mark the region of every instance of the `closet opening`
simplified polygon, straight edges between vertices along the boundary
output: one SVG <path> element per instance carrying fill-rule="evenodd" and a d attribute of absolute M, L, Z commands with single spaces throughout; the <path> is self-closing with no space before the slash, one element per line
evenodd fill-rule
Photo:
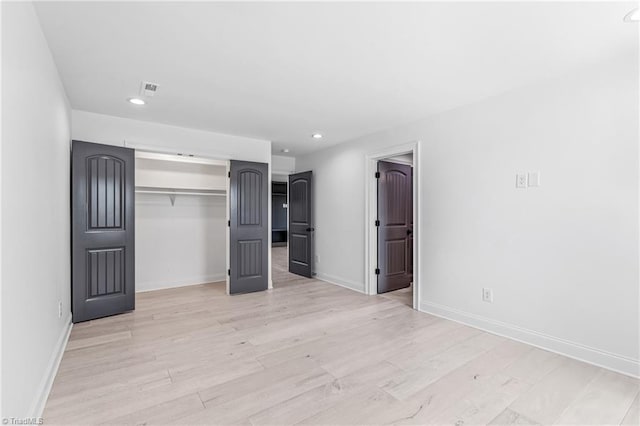
<path fill-rule="evenodd" d="M 202 284 L 219 283 L 222 292 L 226 290 L 228 263 L 227 255 L 228 239 L 228 180 L 229 162 L 197 157 L 186 154 L 170 154 L 135 151 L 135 273 L 136 291 L 140 292 Z"/>
<path fill-rule="evenodd" d="M 136 293 L 170 288 L 208 284 L 206 288 L 222 295 L 234 295 L 267 290 L 270 285 L 271 267 L 270 263 L 269 164 L 242 160 L 219 160 L 182 154 L 151 152 L 139 149 L 73 140 L 72 145 L 71 196 L 72 248 L 72 321 L 76 323 L 135 310 Z M 192 289 L 201 294 L 205 287 Z"/>

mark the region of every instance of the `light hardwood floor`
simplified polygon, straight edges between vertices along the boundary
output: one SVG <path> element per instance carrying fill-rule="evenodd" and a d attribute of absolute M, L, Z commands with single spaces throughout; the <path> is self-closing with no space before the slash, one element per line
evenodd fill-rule
<path fill-rule="evenodd" d="M 75 325 L 44 413 L 45 424 L 239 424 L 266 425 L 313 424 L 639 424 L 639 381 L 631 378 L 413 310 L 393 298 L 364 295 L 319 281 L 300 278 L 286 273 L 285 249 L 274 250 L 274 290 L 231 297 L 225 295 L 224 282 L 138 294 L 135 312 Z"/>
<path fill-rule="evenodd" d="M 413 308 L 413 290 L 412 286 L 405 288 L 386 293 L 380 295 L 380 296 L 394 300 L 398 301 L 400 303 Z"/>

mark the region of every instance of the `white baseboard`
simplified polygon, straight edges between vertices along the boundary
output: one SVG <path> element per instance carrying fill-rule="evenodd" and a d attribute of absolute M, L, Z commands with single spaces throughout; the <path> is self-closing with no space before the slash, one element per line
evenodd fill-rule
<path fill-rule="evenodd" d="M 462 311 L 446 306 L 430 302 L 422 301 L 419 308 L 423 312 L 454 321 L 485 331 L 521 342 L 552 352 L 636 378 L 640 377 L 640 360 L 612 353 L 542 333 L 499 321 Z"/>
<path fill-rule="evenodd" d="M 203 284 L 207 283 L 225 281 L 227 275 L 223 273 L 209 276 L 191 278 L 179 281 L 180 282 L 172 281 L 136 282 L 136 293 L 145 292 L 163 289 L 175 288 Z"/>
<path fill-rule="evenodd" d="M 70 312 L 69 315 L 65 321 L 65 326 L 60 335 L 52 353 L 45 373 L 38 387 L 36 396 L 32 404 L 29 417 L 42 417 L 45 406 L 65 350 L 67 345 L 72 328 L 72 320 Z"/>
<path fill-rule="evenodd" d="M 317 272 L 314 278 L 332 284 L 352 290 L 361 293 L 365 294 L 364 284 L 328 274 Z"/>

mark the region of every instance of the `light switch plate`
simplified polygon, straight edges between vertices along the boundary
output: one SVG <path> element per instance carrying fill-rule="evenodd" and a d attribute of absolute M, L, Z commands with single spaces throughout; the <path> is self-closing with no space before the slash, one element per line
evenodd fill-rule
<path fill-rule="evenodd" d="M 540 173 L 539 171 L 535 171 L 533 172 L 529 172 L 528 175 L 528 186 L 531 187 L 539 187 L 540 185 Z"/>
<path fill-rule="evenodd" d="M 517 173 L 516 178 L 516 188 L 526 188 L 528 184 L 528 178 L 527 173 Z"/>

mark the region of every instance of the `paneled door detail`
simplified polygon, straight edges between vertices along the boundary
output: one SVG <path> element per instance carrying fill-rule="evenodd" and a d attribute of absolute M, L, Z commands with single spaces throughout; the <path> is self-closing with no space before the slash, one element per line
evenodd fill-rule
<path fill-rule="evenodd" d="M 311 278 L 313 273 L 313 241 L 314 229 L 312 217 L 312 171 L 294 174 L 289 176 L 289 260 L 289 272 Z"/>
<path fill-rule="evenodd" d="M 231 161 L 230 170 L 230 252 L 229 293 L 234 294 L 260 291 L 268 289 L 268 236 L 269 232 L 268 219 L 268 164 L 251 162 Z"/>
<path fill-rule="evenodd" d="M 74 323 L 126 312 L 134 309 L 135 303 L 134 245 L 134 166 L 134 151 L 127 148 L 77 141 L 73 141 L 72 147 L 72 310 Z"/>
<path fill-rule="evenodd" d="M 412 167 L 408 165 L 379 161 L 378 166 L 378 238 L 378 293 L 383 293 L 407 287 L 412 283 L 413 263 L 412 255 L 413 247 L 412 169 Z"/>

